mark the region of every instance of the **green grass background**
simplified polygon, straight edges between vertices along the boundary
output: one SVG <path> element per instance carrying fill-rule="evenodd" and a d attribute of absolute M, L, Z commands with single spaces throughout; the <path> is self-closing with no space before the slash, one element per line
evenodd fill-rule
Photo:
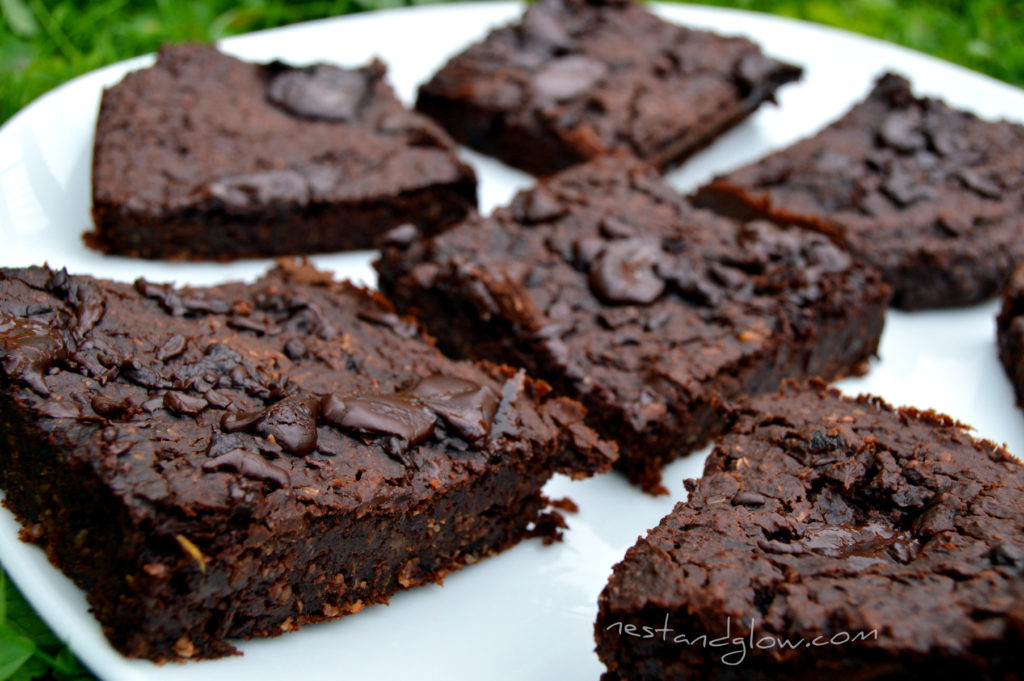
<path fill-rule="evenodd" d="M 72 77 L 116 61 L 152 51 L 163 41 L 205 41 L 300 21 L 384 7 L 419 4 L 424 0 L 316 0 L 287 3 L 283 0 L 225 0 L 133 2 L 129 0 L 0 0 L 0 124 L 40 95 Z M 708 4 L 769 12 L 833 25 L 894 42 L 950 60 L 1015 85 L 1024 87 L 1024 0 L 704 0 Z M 61 681 L 88 676 L 0 572 L 0 681 L 28 681 L 39 678 Z"/>
<path fill-rule="evenodd" d="M 37 96 L 76 75 L 119 60 L 152 51 L 163 41 L 210 40 L 298 21 L 402 4 L 417 4 L 425 0 L 311 0 L 287 3 L 283 0 L 225 0 L 132 2 L 128 0 L 0 0 L 0 122 L 4 121 Z M 1018 86 L 1024 86 L 1024 0 L 709 0 L 705 3 L 775 13 L 838 26 L 906 45 L 953 61 Z"/>

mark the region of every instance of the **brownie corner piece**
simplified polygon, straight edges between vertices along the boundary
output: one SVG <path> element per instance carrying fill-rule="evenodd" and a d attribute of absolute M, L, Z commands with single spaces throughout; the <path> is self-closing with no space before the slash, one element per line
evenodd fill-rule
<path fill-rule="evenodd" d="M 581 405 L 549 395 L 550 387 L 506 366 L 453 361 L 442 356 L 414 322 L 399 317 L 382 296 L 295 265 L 273 270 L 256 283 L 180 289 L 143 280 L 128 285 L 39 268 L 0 270 L 0 479 L 9 506 L 55 562 L 86 591 L 87 601 L 114 647 L 125 655 L 161 661 L 218 657 L 235 652 L 230 640 L 277 635 L 310 624 L 358 612 L 400 590 L 431 582 L 532 536 L 557 539 L 561 521 L 541 490 L 556 470 L 578 477 L 609 469 L 617 451 L 584 425 Z"/>
<path fill-rule="evenodd" d="M 782 378 L 818 375 L 829 379 L 859 371 L 876 350 L 890 291 L 874 270 L 853 262 L 847 253 L 820 234 L 758 222 L 746 224 L 697 209 L 663 183 L 655 169 L 620 154 L 573 167 L 520 194 L 488 218 L 476 216 L 434 238 L 424 238 L 412 229 L 399 229 L 388 236 L 377 266 L 381 289 L 404 311 L 420 317 L 443 350 L 455 356 L 488 358 L 516 363 L 586 406 L 590 425 L 620 446 L 619 468 L 650 492 L 659 490 L 662 465 L 699 447 L 723 430 L 729 418 L 728 400 L 742 393 L 775 390 Z"/>
<path fill-rule="evenodd" d="M 265 64 L 246 63 L 205 44 L 164 45 L 154 66 L 133 72 L 104 92 L 96 128 L 92 171 L 94 231 L 85 235 L 86 244 L 105 253 L 147 258 L 218 260 L 372 248 L 385 230 L 409 222 L 434 233 L 458 221 L 476 206 L 476 173 L 458 159 L 449 136 L 429 118 L 404 108 L 385 81 L 386 67 L 378 59 L 358 69 L 319 64 L 299 68 L 276 62 Z"/>
<path fill-rule="evenodd" d="M 820 385 L 787 386 L 781 393 L 753 398 L 739 409 L 737 425 L 713 450 L 701 479 L 689 482 L 690 496 L 625 553 L 601 595 L 595 629 L 598 655 L 608 670 L 605 680 L 890 678 L 917 679 L 1014 679 L 1024 664 L 1024 466 L 993 443 L 976 441 L 960 423 L 932 412 L 893 408 L 874 397 L 847 398 Z"/>
<path fill-rule="evenodd" d="M 893 306 L 910 309 L 972 305 L 996 294 L 1015 265 L 1024 259 L 1024 219 L 1024 125 L 1006 120 L 990 121 L 951 107 L 939 99 L 915 96 L 908 79 L 889 72 L 879 77 L 869 95 L 838 120 L 813 136 L 710 182 L 696 193 L 696 203 L 729 215 L 766 218 L 821 230 L 846 245 L 855 256 L 879 270 L 894 289 Z"/>
<path fill-rule="evenodd" d="M 536 175 L 547 175 L 609 151 L 625 150 L 663 170 L 682 161 L 768 101 L 773 101 L 777 88 L 800 77 L 802 69 L 767 57 L 750 41 L 687 28 L 662 20 L 633 0 L 541 0 L 528 7 L 519 23 L 500 28 L 453 58 L 420 88 L 416 108 L 438 120 L 458 141 Z"/>

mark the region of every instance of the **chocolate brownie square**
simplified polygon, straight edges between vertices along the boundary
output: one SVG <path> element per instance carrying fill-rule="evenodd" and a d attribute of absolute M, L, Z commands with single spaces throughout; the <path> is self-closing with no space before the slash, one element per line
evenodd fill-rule
<path fill-rule="evenodd" d="M 419 92 L 416 108 L 438 120 L 458 141 L 536 175 L 546 175 L 612 150 L 625 150 L 662 169 L 680 162 L 774 97 L 777 88 L 800 77 L 802 69 L 766 57 L 752 41 L 691 29 L 663 21 L 632 0 L 541 0 L 529 6 L 518 24 L 500 28 L 449 61 Z"/>
<path fill-rule="evenodd" d="M 278 62 L 264 65 L 242 62 L 209 46 L 178 45 L 162 48 L 155 66 L 128 74 L 122 82 L 105 91 L 97 123 L 93 163 L 93 216 L 96 230 L 86 235 L 87 244 L 106 253 L 150 258 L 215 260 L 371 248 L 388 228 L 411 221 L 432 234 L 458 221 L 476 204 L 476 178 L 471 168 L 458 160 L 450 138 L 428 118 L 405 109 L 385 81 L 385 66 L 377 60 L 362 68 L 344 69 L 323 63 L 298 69 Z"/>
<path fill-rule="evenodd" d="M 564 523 L 540 492 L 555 470 L 579 477 L 609 468 L 616 450 L 583 425 L 582 407 L 568 399 L 548 397 L 549 387 L 505 366 L 450 361 L 378 295 L 290 263 L 254 283 L 178 289 L 141 280 L 130 286 L 41 268 L 0 270 L 0 475 L 7 504 L 24 523 L 23 538 L 39 542 L 53 561 L 86 590 L 87 600 L 113 645 L 126 656 L 164 660 L 223 656 L 235 650 L 225 639 L 271 636 L 358 611 L 403 589 L 431 582 L 534 535 L 555 539 Z"/>
<path fill-rule="evenodd" d="M 846 245 L 857 257 L 880 271 L 894 290 L 893 305 L 908 309 L 971 305 L 996 293 L 1024 252 L 1024 126 L 1006 121 L 987 122 L 935 99 L 915 97 L 906 79 L 889 73 L 879 78 L 869 96 L 836 122 L 814 136 L 717 179 L 698 191 L 695 202 L 723 213 L 744 218 L 761 217 L 818 229 Z"/>
<path fill-rule="evenodd" d="M 937 413 L 893 408 L 874 397 L 846 398 L 820 385 L 787 386 L 781 394 L 755 397 L 738 408 L 736 426 L 713 450 L 700 480 L 686 482 L 691 495 L 625 554 L 601 596 L 595 630 L 598 655 L 607 667 L 605 681 L 693 679 L 1015 679 L 1024 667 L 1024 467 L 1001 447 L 973 439 L 965 426 Z"/>
<path fill-rule="evenodd" d="M 589 423 L 604 436 L 620 443 L 619 466 L 648 490 L 659 490 L 661 465 L 699 447 L 722 430 L 722 399 L 748 392 L 775 390 L 782 378 L 815 375 L 831 378 L 857 372 L 876 350 L 890 291 L 874 271 L 852 262 L 848 254 L 823 236 L 806 230 L 787 230 L 762 221 L 746 224 L 697 209 L 662 183 L 656 170 L 622 156 L 608 156 L 568 170 L 519 195 L 489 218 L 475 216 L 435 238 L 425 238 L 409 227 L 390 233 L 379 262 L 380 286 L 401 310 L 419 316 L 446 353 L 516 363 L 587 405 Z"/>

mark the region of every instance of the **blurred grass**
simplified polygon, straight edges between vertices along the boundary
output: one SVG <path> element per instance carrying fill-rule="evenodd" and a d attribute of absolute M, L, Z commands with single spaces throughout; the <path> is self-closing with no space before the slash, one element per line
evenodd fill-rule
<path fill-rule="evenodd" d="M 131 2 L 127 0 L 0 0 L 0 124 L 42 93 L 75 76 L 110 63 L 155 50 L 163 42 L 194 40 L 206 41 L 295 22 L 385 7 L 419 4 L 433 0 L 315 0 L 288 4 L 282 0 L 227 0 Z M 769 12 L 837 26 L 894 42 L 950 60 L 1024 88 L 1024 1 L 1012 0 L 704 0 L 708 4 Z M 51 635 L 0 571 L 0 680 L 67 679 L 83 674 L 67 650 Z"/>
<path fill-rule="evenodd" d="M 312 0 L 288 4 L 282 0 L 228 0 L 131 2 L 127 0 L 0 0 L 0 122 L 4 121 L 37 96 L 71 78 L 94 68 L 154 50 L 162 41 L 209 40 L 295 22 L 382 7 L 416 4 L 433 0 Z M 948 59 L 1018 86 L 1024 86 L 1024 2 L 1018 0 L 732 0 L 706 0 L 710 4 L 770 12 L 833 25 L 889 40 Z"/>

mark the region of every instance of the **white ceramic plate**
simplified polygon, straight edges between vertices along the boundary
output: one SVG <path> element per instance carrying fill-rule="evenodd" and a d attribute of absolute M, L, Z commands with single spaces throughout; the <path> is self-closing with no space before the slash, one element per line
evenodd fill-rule
<path fill-rule="evenodd" d="M 596 680 L 601 672 L 592 637 L 596 599 L 614 563 L 683 496 L 682 478 L 700 476 L 703 455 L 672 463 L 663 473 L 672 495 L 658 498 L 647 497 L 615 474 L 576 484 L 560 477 L 548 485 L 549 496 L 571 495 L 581 507 L 563 543 L 546 548 L 534 540 L 448 577 L 443 587 L 429 586 L 396 595 L 389 606 L 375 606 L 353 616 L 276 638 L 241 643 L 244 657 L 158 667 L 146 661 L 124 659 L 110 648 L 88 611 L 83 594 L 47 562 L 40 550 L 17 541 L 17 525 L 8 511 L 0 510 L 0 559 L 30 601 L 84 662 L 102 679 L 281 681 L 285 678 L 406 679 Z M 820 128 L 865 94 L 876 75 L 889 68 L 909 76 L 920 92 L 941 96 L 984 117 L 1024 117 L 1024 92 L 966 70 L 892 45 L 811 24 L 750 13 L 693 6 L 664 5 L 655 9 L 669 20 L 755 38 L 768 53 L 805 66 L 803 81 L 783 88 L 778 108 L 766 107 L 668 178 L 674 186 L 686 191 L 714 174 L 751 160 Z M 19 266 L 48 262 L 53 266 L 128 281 L 137 277 L 199 284 L 256 277 L 269 263 L 258 260 L 225 265 L 146 262 L 98 255 L 84 248 L 79 235 L 89 228 L 89 172 L 94 121 L 101 89 L 151 60 L 143 58 L 101 69 L 62 86 L 29 106 L 0 130 L 0 265 Z M 867 377 L 842 382 L 848 392 L 872 391 L 896 403 L 943 410 L 976 427 L 978 434 L 1024 452 L 1024 416 L 1015 408 L 1012 391 L 995 357 L 994 301 L 972 309 L 912 314 L 890 312 L 878 360 Z M 379 54 L 390 66 L 390 77 L 402 99 L 412 102 L 416 87 L 447 58 L 494 26 L 517 17 L 519 5 L 497 3 L 439 6 L 378 12 L 267 31 L 223 41 L 222 49 L 247 59 L 360 64 Z M 530 183 L 529 177 L 467 151 L 480 176 L 482 209 L 490 210 Z M 345 276 L 373 283 L 369 254 L 317 256 L 316 263 Z"/>

